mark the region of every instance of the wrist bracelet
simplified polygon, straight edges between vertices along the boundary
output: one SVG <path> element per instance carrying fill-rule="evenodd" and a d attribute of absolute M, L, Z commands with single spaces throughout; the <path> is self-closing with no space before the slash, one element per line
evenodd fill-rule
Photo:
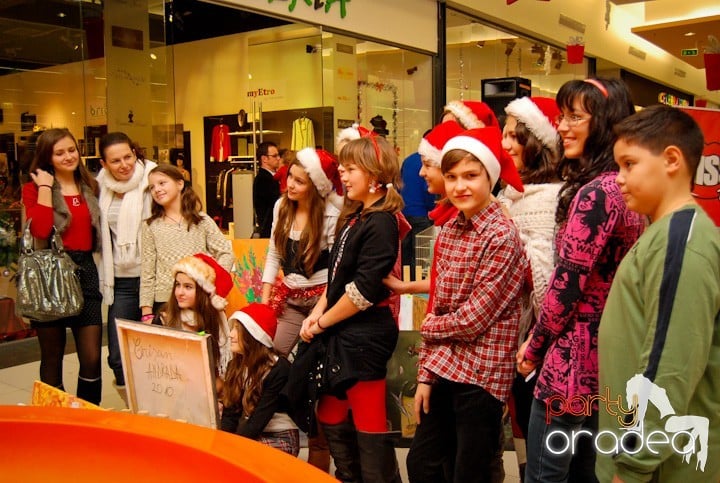
<path fill-rule="evenodd" d="M 318 318 L 316 322 L 316 324 L 320 329 L 324 331 L 325 330 L 327 329 L 323 327 L 322 327 L 320 323 L 320 318 Z"/>
<path fill-rule="evenodd" d="M 141 316 L 141 321 L 145 321 L 154 318 L 154 314 L 146 314 Z"/>
<path fill-rule="evenodd" d="M 38 189 L 42 187 L 47 187 L 51 189 L 52 189 L 52 185 L 44 184 L 40 184 L 36 186 L 38 186 Z"/>

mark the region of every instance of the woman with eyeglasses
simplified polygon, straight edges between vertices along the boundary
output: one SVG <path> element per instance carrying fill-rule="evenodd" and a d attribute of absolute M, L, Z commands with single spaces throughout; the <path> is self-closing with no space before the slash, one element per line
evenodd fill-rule
<path fill-rule="evenodd" d="M 111 132 L 101 138 L 99 147 L 102 168 L 97 177 L 100 188 L 99 202 L 101 215 L 102 261 L 100 268 L 100 287 L 104 301 L 108 306 L 108 363 L 115 376 L 115 384 L 122 396 L 125 384 L 116 330 L 116 319 L 140 320 L 139 294 L 141 267 L 140 239 L 141 235 L 141 222 L 149 217 L 152 201 L 148 188 L 148 174 L 157 164 L 144 158 L 143 150 L 123 132 Z"/>
<path fill-rule="evenodd" d="M 562 113 L 557 118 L 563 151 L 558 172 L 564 183 L 559 193 L 556 221 L 559 227 L 555 240 L 555 267 L 535 325 L 517 355 L 518 371 L 528 378 L 537 370 L 537 379 L 529 422 L 525 482 L 596 481 L 594 437 L 597 432 L 598 392 L 597 336 L 601 316 L 617 266 L 644 229 L 644 223 L 638 214 L 628 211 L 615 179 L 618 169 L 613 156 L 614 124 L 635 112 L 627 86 L 618 79 L 590 79 L 569 81 L 562 86 L 555 99 Z M 584 403 L 587 409 L 581 413 L 561 402 L 571 400 L 576 404 Z M 561 277 L 574 283 L 559 283 Z M 567 437 L 575 444 L 566 446 Z M 593 220 L 593 227 L 587 227 L 588 220 Z"/>

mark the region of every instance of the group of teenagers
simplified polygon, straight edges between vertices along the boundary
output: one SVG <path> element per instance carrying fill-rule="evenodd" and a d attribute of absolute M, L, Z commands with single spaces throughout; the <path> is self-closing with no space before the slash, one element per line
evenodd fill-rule
<path fill-rule="evenodd" d="M 345 482 L 401 482 L 386 412 L 386 367 L 398 340 L 398 293 L 429 293 L 428 312 L 422 323 L 414 413 L 418 425 L 406 460 L 410 482 L 502 482 L 503 412 L 509 407 L 524 481 L 719 481 L 719 460 L 690 464 L 670 446 L 598 453 L 592 436 L 604 429 L 623 436 L 622 424 L 598 402 L 600 394 L 626 395 L 626 382 L 638 374 L 664 390 L 675 412 L 709 419 L 705 455 L 720 452 L 720 401 L 715 382 L 720 376 L 720 238 L 716 227 L 690 196 L 704 145 L 702 132 L 688 114 L 669 106 L 652 106 L 636 113 L 627 88 L 620 80 L 591 78 L 564 83 L 555 99 L 528 96 L 508 103 L 503 129 L 488 106 L 480 102 L 454 101 L 447 105 L 441 121 L 420 141 L 421 175 L 439 202 L 430 214 L 437 234 L 428 280 L 401 281 L 399 245 L 410 227 L 403 217 L 397 151 L 383 137 L 356 125 L 340 132 L 334 155 L 321 149 L 300 149 L 287 167 L 286 190 L 275 204 L 260 301 L 233 312 L 228 306 L 233 260 L 231 244 L 201 209 L 199 199 L 175 167 L 143 159 L 142 151 L 123 133 L 108 133 L 99 144 L 103 167 L 96 180 L 82 164 L 74 136 L 65 129 L 51 129 L 41 134 L 22 198 L 34 237 L 44 239 L 55 225 L 78 268 L 86 302 L 80 315 L 50 323 L 34 323 L 41 349 L 41 380 L 61 389 L 66 327 L 72 329 L 80 361 L 77 396 L 99 404 L 101 392 L 101 302 L 108 304 L 108 361 L 118 387 L 125 385 L 114 324 L 117 317 L 211 334 L 222 429 L 249 437 L 297 456 L 300 429 L 308 434 L 308 462 L 328 472 L 332 455 L 336 478 Z M 644 404 L 642 413 L 645 432 L 664 427 L 666 414 Z M 558 451 L 551 435 L 583 433 L 568 451 Z"/>

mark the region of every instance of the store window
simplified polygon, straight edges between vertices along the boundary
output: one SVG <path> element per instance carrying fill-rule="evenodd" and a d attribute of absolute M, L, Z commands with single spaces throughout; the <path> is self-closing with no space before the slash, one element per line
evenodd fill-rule
<path fill-rule="evenodd" d="M 531 95 L 553 97 L 562 84 L 569 80 L 586 77 L 588 70 L 588 59 L 583 57 L 580 63 L 569 63 L 566 46 L 551 45 L 496 28 L 468 15 L 449 9 L 447 13 L 447 49 L 446 92 L 447 100 L 484 100 L 489 96 L 499 96 L 500 100 L 495 108 L 496 114 L 501 113 L 505 105 L 514 98 L 514 92 L 509 89 L 499 88 L 482 89 L 483 81 L 509 78 L 527 80 L 531 88 Z"/>

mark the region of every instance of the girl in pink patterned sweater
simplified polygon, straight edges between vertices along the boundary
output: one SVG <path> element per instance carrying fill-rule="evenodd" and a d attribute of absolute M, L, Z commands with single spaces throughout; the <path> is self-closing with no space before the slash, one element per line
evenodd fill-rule
<path fill-rule="evenodd" d="M 556 98 L 561 114 L 558 127 L 563 143 L 564 156 L 558 171 L 565 181 L 560 191 L 556 218 L 559 228 L 556 238 L 556 264 L 535 326 L 518 353 L 518 371 L 527 377 L 538 371 L 528 433 L 525 482 L 546 481 L 597 481 L 594 474 L 595 455 L 592 437 L 576 437 L 576 445 L 564 452 L 564 440 L 557 432 L 570 436 L 572 431 L 588 430 L 593 436 L 597 431 L 597 404 L 590 403 L 591 397 L 598 394 L 597 335 L 601 316 L 614 274 L 621 260 L 642 232 L 645 224 L 638 214 L 628 211 L 615 180 L 617 168 L 611 151 L 614 143 L 613 125 L 634 112 L 628 89 L 621 80 L 588 79 L 570 81 L 562 86 Z M 572 398 L 588 402 L 586 411 L 578 416 L 578 411 L 568 412 L 566 402 Z"/>

